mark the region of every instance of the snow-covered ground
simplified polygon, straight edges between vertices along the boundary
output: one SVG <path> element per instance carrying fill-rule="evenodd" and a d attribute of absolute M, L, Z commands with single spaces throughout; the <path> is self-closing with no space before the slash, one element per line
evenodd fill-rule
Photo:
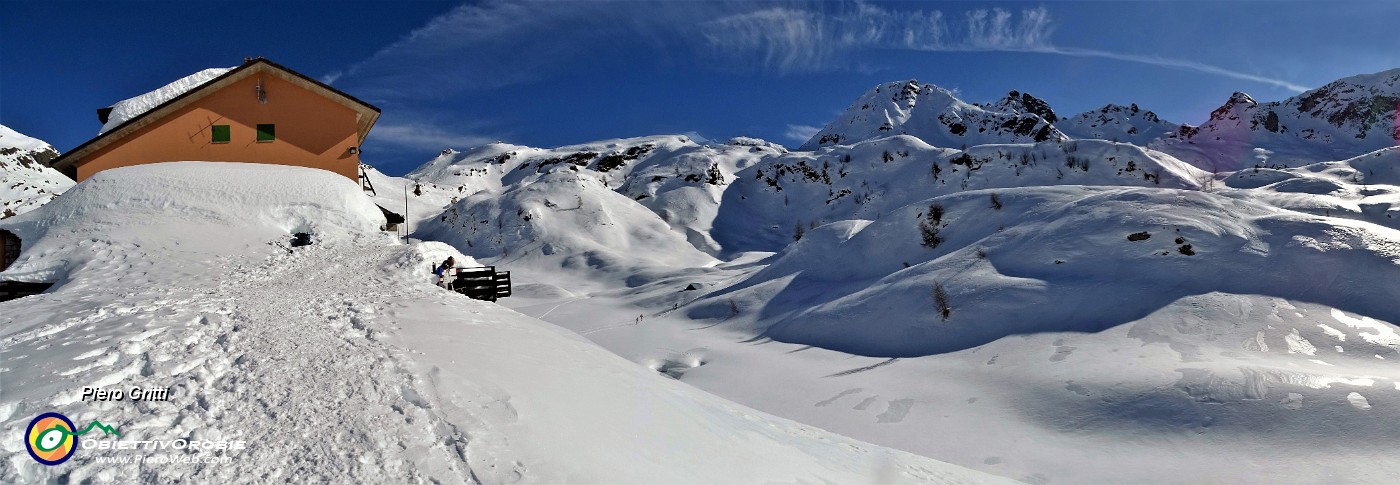
<path fill-rule="evenodd" d="M 1400 472 L 1373 443 L 1395 440 L 1400 387 L 1397 289 L 1400 267 L 1395 149 L 1293 169 L 1211 174 L 1159 151 L 1104 140 L 982 145 L 961 150 L 933 147 L 916 137 L 900 135 L 822 149 L 769 154 L 735 173 L 718 206 L 710 235 L 725 249 L 714 262 L 677 261 L 689 248 L 634 237 L 665 220 L 606 190 L 605 176 L 587 165 L 510 178 L 458 203 L 445 215 L 477 221 L 476 232 L 450 223 L 421 233 L 517 273 L 517 293 L 501 303 L 568 328 L 647 368 L 753 407 L 862 439 L 1028 482 L 1316 481 L 1336 478 L 1381 483 Z M 934 291 L 943 286 L 951 310 L 944 319 Z"/>
<path fill-rule="evenodd" d="M 1002 210 L 988 208 L 991 191 L 965 192 L 916 203 L 873 222 L 838 222 L 820 226 L 770 258 L 758 253 L 705 270 L 658 275 L 642 287 L 595 290 L 555 274 L 539 278 L 503 304 L 571 329 L 642 365 L 747 405 L 862 439 L 1029 482 L 1103 483 L 1349 481 L 1384 484 L 1400 474 L 1400 466 L 1375 444 L 1399 439 L 1400 360 L 1399 298 L 1400 232 L 1375 223 L 1282 210 L 1259 202 L 1243 191 L 1062 186 L 999 190 Z M 944 241 L 936 248 L 921 247 L 918 223 L 932 202 L 945 206 Z M 1375 182 L 1364 196 L 1358 186 L 1315 198 L 1375 198 L 1396 188 Z M 940 318 L 932 287 L 944 284 L 952 307 L 948 320 Z"/>
<path fill-rule="evenodd" d="M 119 427 L 122 440 L 245 440 L 246 450 L 205 452 L 232 462 L 183 466 L 98 463 L 140 451 L 79 449 L 69 463 L 51 468 L 30 460 L 20 439 L 3 441 L 0 480 L 10 483 L 112 481 L 326 481 L 368 483 L 726 483 L 995 482 L 998 478 L 914 455 L 867 444 L 722 400 L 622 359 L 569 332 L 494 304 L 478 302 L 430 285 L 429 266 L 451 254 L 467 265 L 472 260 L 441 243 L 398 244 L 393 236 L 377 231 L 383 217 L 356 184 L 335 174 L 303 168 L 183 161 L 103 171 L 43 208 L 0 223 L 33 244 L 5 275 L 60 282 L 51 292 L 4 303 L 0 342 L 3 357 L 2 434 L 17 437 L 36 414 L 56 410 L 81 423 L 97 420 Z M 83 401 L 82 388 L 170 387 L 170 400 L 162 402 Z M 291 232 L 313 233 L 313 246 L 286 248 Z"/>

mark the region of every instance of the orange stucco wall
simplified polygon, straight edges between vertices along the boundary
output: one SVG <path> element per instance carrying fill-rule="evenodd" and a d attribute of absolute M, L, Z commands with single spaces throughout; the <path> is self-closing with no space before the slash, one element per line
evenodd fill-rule
<path fill-rule="evenodd" d="M 124 166 L 173 161 L 219 161 L 281 164 L 325 169 L 358 181 L 359 154 L 351 154 L 349 149 L 357 144 L 356 115 L 353 110 L 288 82 L 274 74 L 265 72 L 255 74 L 208 95 L 92 154 L 77 162 L 77 180 L 81 181 L 102 170 Z M 256 124 L 275 124 L 275 142 L 256 142 Z M 212 143 L 212 125 L 230 125 L 231 141 L 227 143 Z M 262 79 L 268 102 L 259 104 L 254 87 Z"/>

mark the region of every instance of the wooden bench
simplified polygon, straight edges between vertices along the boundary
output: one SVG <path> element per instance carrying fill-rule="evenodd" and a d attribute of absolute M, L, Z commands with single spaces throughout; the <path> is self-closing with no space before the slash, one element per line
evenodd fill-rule
<path fill-rule="evenodd" d="M 474 268 L 457 268 L 456 275 L 452 282 L 452 289 L 474 299 L 489 301 L 495 301 L 500 298 L 508 297 L 512 295 L 510 272 L 496 272 L 494 265 Z"/>

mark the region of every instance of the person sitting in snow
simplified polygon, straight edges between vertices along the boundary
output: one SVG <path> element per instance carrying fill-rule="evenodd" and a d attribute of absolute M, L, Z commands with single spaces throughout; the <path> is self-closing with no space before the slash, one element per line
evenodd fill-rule
<path fill-rule="evenodd" d="M 452 280 L 454 276 L 452 271 L 455 266 L 455 261 L 453 257 L 448 257 L 444 262 L 435 268 L 434 274 L 438 276 L 438 280 L 437 284 L 442 287 L 451 290 L 452 288 Z"/>

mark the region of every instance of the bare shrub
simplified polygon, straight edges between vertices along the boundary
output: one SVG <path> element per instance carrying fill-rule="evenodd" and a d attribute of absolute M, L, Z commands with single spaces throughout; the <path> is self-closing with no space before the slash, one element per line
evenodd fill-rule
<path fill-rule="evenodd" d="M 935 282 L 932 293 L 935 304 L 938 311 L 941 316 L 942 320 L 946 321 L 950 317 L 951 311 L 951 306 L 949 301 L 949 297 L 943 285 L 939 282 Z"/>

